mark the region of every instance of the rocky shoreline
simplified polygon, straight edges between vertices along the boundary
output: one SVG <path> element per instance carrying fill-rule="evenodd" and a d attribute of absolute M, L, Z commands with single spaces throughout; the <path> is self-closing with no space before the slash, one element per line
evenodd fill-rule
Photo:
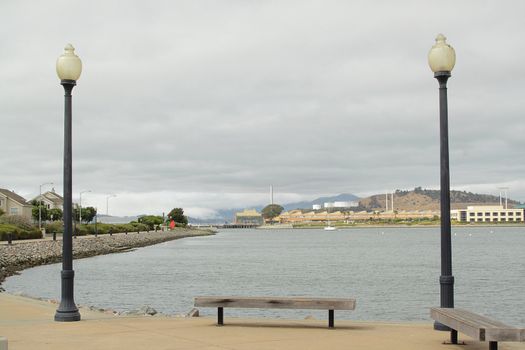
<path fill-rule="evenodd" d="M 75 259 L 90 257 L 94 256 L 127 251 L 137 248 L 156 244 L 168 241 L 188 237 L 204 236 L 216 234 L 211 230 L 204 230 L 180 228 L 176 228 L 175 230 L 166 232 L 146 232 L 125 234 L 101 235 L 97 237 L 91 236 L 85 236 L 79 237 L 73 240 L 73 254 Z M 32 267 L 60 262 L 62 259 L 62 240 L 38 240 L 37 241 L 25 242 L 20 241 L 10 245 L 4 244 L 0 245 L 0 292 L 3 291 L 1 284 L 6 278 L 17 273 L 22 270 Z"/>

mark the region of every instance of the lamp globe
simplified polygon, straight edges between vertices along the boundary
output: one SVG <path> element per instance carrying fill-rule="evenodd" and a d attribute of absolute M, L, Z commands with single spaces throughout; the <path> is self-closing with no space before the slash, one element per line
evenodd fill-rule
<path fill-rule="evenodd" d="M 56 65 L 56 69 L 58 77 L 62 80 L 71 80 L 75 81 L 79 79 L 82 69 L 82 63 L 79 57 L 75 53 L 74 48 L 71 44 L 67 44 L 64 49 L 64 53 L 57 59 Z"/>
<path fill-rule="evenodd" d="M 446 38 L 443 34 L 439 34 L 436 38 L 436 42 L 431 49 L 428 55 L 428 62 L 431 69 L 434 73 L 441 72 L 451 72 L 454 67 L 456 59 L 455 50 L 446 42 Z"/>

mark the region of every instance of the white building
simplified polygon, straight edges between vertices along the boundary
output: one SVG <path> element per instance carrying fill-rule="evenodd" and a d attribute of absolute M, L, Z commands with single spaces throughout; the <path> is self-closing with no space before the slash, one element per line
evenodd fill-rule
<path fill-rule="evenodd" d="M 356 207 L 359 205 L 358 202 L 348 201 L 337 201 L 335 202 L 334 203 L 334 207 L 339 208 L 347 208 Z"/>
<path fill-rule="evenodd" d="M 463 209 L 451 210 L 451 219 L 463 222 L 472 222 L 470 223 L 479 222 L 524 222 L 524 209 L 506 209 L 502 206 L 468 206 L 467 209 Z"/>
<path fill-rule="evenodd" d="M 312 206 L 313 210 L 319 210 L 323 207 L 319 204 L 315 204 Z"/>
<path fill-rule="evenodd" d="M 359 205 L 359 203 L 358 202 L 346 201 L 337 201 L 333 202 L 325 202 L 324 204 L 324 208 L 345 208 L 358 207 Z"/>

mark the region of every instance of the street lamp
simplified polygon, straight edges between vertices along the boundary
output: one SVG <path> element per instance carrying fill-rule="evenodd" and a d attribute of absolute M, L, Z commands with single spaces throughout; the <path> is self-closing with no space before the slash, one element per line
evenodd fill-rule
<path fill-rule="evenodd" d="M 448 129 L 448 120 L 447 81 L 455 64 L 456 57 L 454 49 L 446 42 L 446 38 L 440 33 L 436 39 L 436 43 L 431 49 L 428 55 L 428 60 L 430 67 L 439 83 L 440 129 L 440 175 L 441 233 L 441 266 L 440 287 L 440 306 L 443 308 L 454 308 L 454 295 L 453 291 L 454 279 L 452 272 L 451 224 L 450 217 L 450 187 L 449 164 Z M 457 343 L 457 332 L 449 328 L 438 322 L 434 322 L 434 329 L 439 330 L 451 330 L 451 343 Z"/>
<path fill-rule="evenodd" d="M 118 196 L 115 194 L 111 194 L 106 197 L 106 216 L 109 216 L 109 209 L 108 211 L 109 205 L 108 207 L 109 203 L 109 199 Z"/>
<path fill-rule="evenodd" d="M 74 276 L 73 263 L 72 240 L 72 97 L 71 92 L 81 74 L 82 66 L 81 60 L 75 55 L 73 46 L 70 44 L 66 44 L 64 53 L 57 59 L 56 68 L 57 74 L 60 79 L 65 92 L 64 127 L 64 163 L 63 167 L 64 187 L 64 204 L 63 219 L 64 223 L 63 238 L 63 253 L 61 277 L 61 301 L 54 318 L 57 321 L 67 322 L 72 321 L 79 321 L 81 317 L 74 301 Z"/>
<path fill-rule="evenodd" d="M 79 206 L 80 206 L 79 211 L 79 222 L 81 225 L 81 221 L 82 215 L 81 217 L 82 211 L 82 194 L 85 193 L 92 192 L 91 190 L 87 190 L 85 191 L 81 191 L 80 194 L 80 198 L 79 203 L 80 201 Z"/>
<path fill-rule="evenodd" d="M 53 185 L 53 183 L 51 182 L 47 183 L 45 183 L 40 185 L 39 188 L 39 229 L 42 233 L 41 224 L 41 212 L 42 194 L 42 187 L 46 185 Z"/>

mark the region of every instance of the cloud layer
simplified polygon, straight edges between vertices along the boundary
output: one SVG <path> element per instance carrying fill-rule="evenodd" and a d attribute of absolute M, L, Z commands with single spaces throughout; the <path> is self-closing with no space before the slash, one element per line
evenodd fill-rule
<path fill-rule="evenodd" d="M 115 193 L 119 196 L 111 201 L 114 214 L 160 213 L 180 204 L 205 217 L 213 208 L 261 204 L 268 201 L 268 184 L 275 184 L 277 199 L 283 202 L 342 192 L 365 194 L 398 188 L 439 187 L 438 89 L 425 58 L 438 33 L 443 32 L 457 51 L 457 63 L 449 83 L 451 187 L 498 194 L 497 186 L 510 186 L 510 197 L 525 200 L 523 136 L 525 132 L 522 94 L 525 79 L 524 4 L 519 1 L 425 1 L 228 1 L 167 1 L 147 2 L 57 1 L 51 3 L 3 2 L 0 6 L 0 31 L 6 34 L 0 44 L 0 104 L 1 150 L 0 185 L 27 196 L 37 193 L 39 184 L 52 180 L 62 193 L 63 94 L 53 67 L 66 42 L 74 44 L 85 68 L 74 92 L 74 191 L 93 190 L 85 196 L 85 203 L 105 208 L 105 194 Z"/>

